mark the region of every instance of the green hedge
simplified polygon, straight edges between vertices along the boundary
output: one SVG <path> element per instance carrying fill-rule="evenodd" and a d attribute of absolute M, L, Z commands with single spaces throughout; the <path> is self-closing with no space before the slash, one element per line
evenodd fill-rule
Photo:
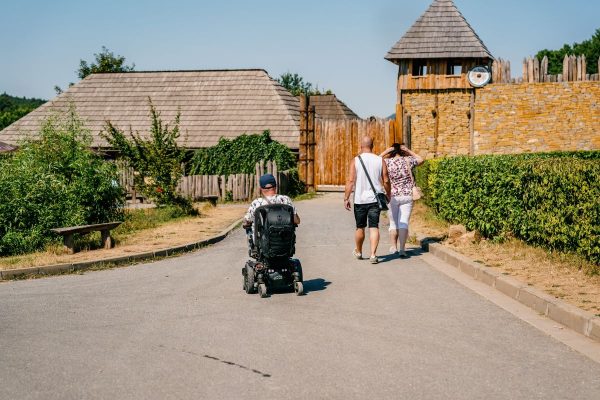
<path fill-rule="evenodd" d="M 485 237 L 501 239 L 512 235 L 529 243 L 564 252 L 574 252 L 599 265 L 600 262 L 600 151 L 590 152 L 563 152 L 532 154 L 446 158 L 427 161 L 422 167 L 417 168 L 417 183 L 424 191 L 424 199 L 441 217 L 451 222 L 464 224 L 468 229 L 480 231 Z"/>

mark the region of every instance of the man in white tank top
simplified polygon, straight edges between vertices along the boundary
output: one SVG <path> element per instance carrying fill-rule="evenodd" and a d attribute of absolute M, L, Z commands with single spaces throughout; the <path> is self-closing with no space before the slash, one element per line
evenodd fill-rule
<path fill-rule="evenodd" d="M 362 249 L 365 237 L 365 228 L 369 226 L 369 233 L 371 252 L 370 261 L 374 264 L 378 263 L 376 252 L 379 241 L 379 222 L 380 210 L 378 206 L 376 196 L 372 189 L 364 169 L 358 157 L 355 157 L 349 165 L 349 174 L 345 188 L 344 205 L 349 212 L 351 208 L 350 196 L 354 189 L 354 214 L 356 223 L 354 256 L 358 259 L 362 259 Z M 386 193 L 389 199 L 391 194 L 391 187 L 388 175 L 387 167 L 380 156 L 373 154 L 373 140 L 369 137 L 364 137 L 361 142 L 361 152 L 360 156 L 370 177 L 376 192 L 381 193 Z"/>

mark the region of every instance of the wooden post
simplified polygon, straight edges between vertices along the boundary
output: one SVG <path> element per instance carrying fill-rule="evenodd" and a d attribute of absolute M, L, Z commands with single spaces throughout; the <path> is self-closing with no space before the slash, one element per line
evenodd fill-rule
<path fill-rule="evenodd" d="M 306 174 L 307 179 L 306 183 L 309 191 L 314 192 L 315 190 L 314 176 L 315 174 L 315 139 L 315 106 L 314 105 L 309 108 L 307 112 L 307 176 Z"/>
<path fill-rule="evenodd" d="M 542 58 L 541 69 L 541 81 L 543 82 L 547 82 L 548 80 L 548 69 L 549 61 L 547 56 L 544 56 L 543 60 Z"/>
<path fill-rule="evenodd" d="M 64 247 L 67 253 L 70 254 L 74 254 L 74 245 L 73 234 L 66 234 L 63 239 Z"/>
<path fill-rule="evenodd" d="M 475 103 L 476 89 L 472 89 L 471 92 L 470 101 L 469 122 L 470 140 L 470 144 L 469 155 L 475 155 L 474 140 L 474 135 L 475 113 Z"/>
<path fill-rule="evenodd" d="M 570 59 L 568 55 L 565 55 L 565 56 L 563 60 L 563 66 L 562 81 L 567 82 L 565 81 L 569 81 L 569 67 Z"/>
<path fill-rule="evenodd" d="M 104 249 L 108 249 L 112 248 L 112 239 L 110 235 L 110 230 L 101 230 L 101 242 Z"/>
<path fill-rule="evenodd" d="M 540 63 L 537 57 L 534 57 L 533 60 L 533 72 L 534 82 L 540 82 Z"/>
<path fill-rule="evenodd" d="M 300 95 L 300 127 L 299 150 L 299 174 L 300 180 L 307 184 L 308 166 L 308 140 L 307 136 L 308 128 L 308 98 L 304 95 Z"/>
<path fill-rule="evenodd" d="M 399 143 L 405 144 L 403 133 L 404 111 L 404 107 L 402 103 L 402 93 L 400 96 L 401 102 L 396 105 L 396 117 L 395 119 L 396 123 L 395 128 L 396 128 L 394 140 Z"/>
<path fill-rule="evenodd" d="M 438 91 L 436 91 L 435 96 L 434 110 L 432 110 L 434 119 L 434 147 L 433 151 L 434 155 L 434 158 L 438 156 L 438 146 L 439 124 L 439 96 Z"/>

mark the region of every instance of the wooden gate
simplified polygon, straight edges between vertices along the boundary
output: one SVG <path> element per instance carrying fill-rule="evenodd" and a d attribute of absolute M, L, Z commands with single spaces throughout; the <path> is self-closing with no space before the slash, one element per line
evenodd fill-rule
<path fill-rule="evenodd" d="M 314 140 L 313 155 L 314 163 L 312 181 L 315 189 L 320 191 L 335 190 L 341 190 L 347 179 L 347 170 L 351 161 L 360 151 L 360 141 L 365 135 L 374 139 L 374 152 L 379 154 L 396 142 L 402 143 L 402 136 L 398 129 L 395 120 L 372 118 L 368 120 L 357 119 L 353 120 L 329 120 L 317 118 L 314 122 Z M 312 168 L 307 168 L 309 173 Z"/>

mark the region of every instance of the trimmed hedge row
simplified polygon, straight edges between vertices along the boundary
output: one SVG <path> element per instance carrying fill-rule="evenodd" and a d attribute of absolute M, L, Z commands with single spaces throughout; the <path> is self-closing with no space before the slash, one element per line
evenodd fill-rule
<path fill-rule="evenodd" d="M 423 189 L 425 202 L 443 218 L 451 222 L 464 224 L 469 230 L 478 230 L 484 237 L 500 239 L 510 236 L 515 236 L 531 244 L 565 252 L 575 252 L 596 264 L 600 264 L 600 151 L 584 152 L 565 152 L 513 155 L 459 157 L 430 160 L 416 170 L 417 184 Z"/>

